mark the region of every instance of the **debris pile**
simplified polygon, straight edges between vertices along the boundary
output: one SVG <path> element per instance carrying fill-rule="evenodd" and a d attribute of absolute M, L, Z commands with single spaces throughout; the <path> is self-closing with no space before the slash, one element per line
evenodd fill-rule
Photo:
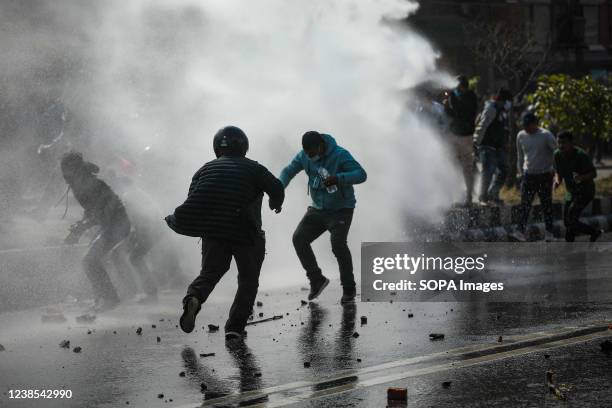
<path fill-rule="evenodd" d="M 566 396 L 561 389 L 557 386 L 555 378 L 555 372 L 552 370 L 548 370 L 546 373 L 546 378 L 547 386 L 549 390 L 549 392 L 559 399 L 562 400 L 566 400 Z"/>

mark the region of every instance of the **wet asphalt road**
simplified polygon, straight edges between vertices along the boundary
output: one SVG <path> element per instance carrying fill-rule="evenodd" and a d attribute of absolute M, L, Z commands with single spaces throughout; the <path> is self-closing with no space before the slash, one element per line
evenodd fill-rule
<path fill-rule="evenodd" d="M 260 294 L 263 307 L 255 309 L 256 316 L 262 312 L 264 318 L 283 314 L 281 319 L 249 327 L 246 344 L 226 344 L 222 332 L 211 333 L 201 327 L 210 324 L 223 325 L 230 299 L 217 299 L 204 307 L 198 319 L 197 330 L 188 336 L 177 329 L 181 292 L 165 292 L 158 306 L 147 307 L 128 302 L 117 309 L 100 315 L 92 323 L 77 323 L 74 318 L 84 312 L 86 304 L 69 304 L 59 307 L 68 321 L 61 323 L 41 323 L 41 316 L 51 310 L 41 309 L 0 314 L 0 343 L 7 349 L 0 353 L 1 407 L 39 407 L 127 406 L 197 406 L 214 398 L 301 381 L 309 387 L 335 374 L 355 382 L 353 371 L 413 357 L 422 357 L 466 346 L 495 345 L 500 335 L 505 338 L 592 322 L 612 320 L 612 304 L 551 306 L 522 304 L 362 303 L 347 307 L 340 307 L 338 282 L 333 282 L 317 302 L 302 306 L 307 293 L 298 288 L 285 292 Z M 551 360 L 543 362 L 541 356 L 532 354 L 450 371 L 444 371 L 370 386 L 299 403 L 306 406 L 386 406 L 385 390 L 388 385 L 409 387 L 410 406 L 462 406 L 480 406 L 475 402 L 483 399 L 499 406 L 540 406 L 548 400 L 542 380 L 549 363 L 553 361 L 562 381 L 573 384 L 572 397 L 586 398 L 596 403 L 603 394 L 612 397 L 609 387 L 612 359 L 599 352 L 597 340 L 550 351 Z M 8 389 L 43 389 L 69 388 L 73 394 L 72 400 L 8 400 Z M 70 340 L 72 347 L 82 347 L 80 354 L 57 346 L 63 340 Z M 428 334 L 434 332 L 445 333 L 444 341 L 429 341 Z M 440 389 L 440 383 L 447 380 L 454 381 L 449 389 Z M 378 378 L 391 371 L 381 370 L 373 376 Z M 212 406 L 236 406 L 230 401 Z M 361 325 L 361 316 L 367 316 L 367 324 Z"/>

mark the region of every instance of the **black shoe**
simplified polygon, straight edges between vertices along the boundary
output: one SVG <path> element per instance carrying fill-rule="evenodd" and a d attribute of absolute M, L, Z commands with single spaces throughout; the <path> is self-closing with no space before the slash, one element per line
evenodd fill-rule
<path fill-rule="evenodd" d="M 330 282 L 327 278 L 323 276 L 322 279 L 315 282 L 311 282 L 309 295 L 308 296 L 308 300 L 310 301 L 318 297 Z"/>
<path fill-rule="evenodd" d="M 355 302 L 356 292 L 356 288 L 351 288 L 353 289 L 344 289 L 343 292 L 340 303 L 342 304 L 353 303 Z"/>
<path fill-rule="evenodd" d="M 201 308 L 201 305 L 198 299 L 192 296 L 185 299 L 183 307 L 184 311 L 180 319 L 180 326 L 182 330 L 186 333 L 191 333 L 195 326 L 195 320 L 197 315 Z"/>
<path fill-rule="evenodd" d="M 601 230 L 597 230 L 596 232 L 590 235 L 590 242 L 596 242 L 602 234 L 604 232 Z"/>
<path fill-rule="evenodd" d="M 226 341 L 237 340 L 242 340 L 247 336 L 247 332 L 243 330 L 244 331 L 239 332 L 235 331 L 227 331 L 225 334 L 225 339 Z"/>

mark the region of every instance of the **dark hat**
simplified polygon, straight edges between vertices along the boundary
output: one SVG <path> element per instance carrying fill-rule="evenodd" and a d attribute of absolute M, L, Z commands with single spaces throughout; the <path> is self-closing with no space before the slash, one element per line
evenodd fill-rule
<path fill-rule="evenodd" d="M 511 92 L 507 89 L 502 87 L 502 88 L 499 89 L 496 95 L 496 99 L 499 101 L 503 101 L 512 100 L 513 98 L 513 96 Z"/>
<path fill-rule="evenodd" d="M 531 124 L 538 123 L 539 119 L 538 118 L 534 113 L 530 112 L 527 112 L 523 117 L 522 122 L 523 122 L 523 126 L 527 126 Z"/>

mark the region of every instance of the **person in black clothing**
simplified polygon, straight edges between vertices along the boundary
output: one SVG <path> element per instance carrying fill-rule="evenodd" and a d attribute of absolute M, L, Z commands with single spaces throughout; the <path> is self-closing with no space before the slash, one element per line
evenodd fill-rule
<path fill-rule="evenodd" d="M 70 233 L 64 242 L 68 244 L 75 244 L 86 230 L 96 225 L 100 225 L 100 231 L 92 242 L 88 251 L 83 260 L 84 269 L 92 285 L 96 307 L 101 310 L 108 309 L 116 306 L 119 302 L 119 298 L 115 289 L 103 264 L 103 258 L 111 252 L 130 232 L 130 223 L 124 207 L 120 199 L 105 182 L 99 179 L 96 175 L 99 171 L 98 166 L 84 160 L 81 153 L 69 152 L 61 158 L 61 168 L 63 176 L 80 205 L 85 209 L 83 219 L 72 226 Z"/>
<path fill-rule="evenodd" d="M 474 145 L 477 149 L 482 168 L 482 172 L 480 185 L 479 200 L 481 204 L 504 204 L 498 195 L 507 176 L 508 168 L 507 158 L 508 142 L 508 116 L 512 103 L 512 94 L 502 87 L 486 104 L 477 121 L 474 134 Z"/>
<path fill-rule="evenodd" d="M 574 242 L 576 235 L 581 234 L 590 235 L 590 242 L 594 242 L 601 236 L 601 231 L 584 223 L 579 220 L 581 213 L 593 199 L 595 194 L 595 185 L 594 180 L 597 174 L 591 159 L 585 151 L 573 145 L 573 134 L 567 131 L 561 133 L 557 136 L 559 148 L 554 155 L 555 177 L 554 187 L 558 188 L 564 181 L 566 186 L 566 193 L 564 211 L 564 222 L 566 229 L 566 234 L 565 238 L 567 242 Z"/>
<path fill-rule="evenodd" d="M 183 313 L 180 319 L 181 329 L 187 333 L 193 331 L 196 317 L 201 307 L 224 274 L 229 270 L 232 256 L 235 260 L 238 270 L 238 289 L 225 326 L 226 339 L 242 338 L 245 334 L 244 329 L 251 312 L 258 290 L 260 270 L 265 256 L 265 236 L 262 229 L 261 212 L 263 193 L 268 194 L 270 209 L 280 212 L 284 198 L 283 185 L 262 165 L 245 157 L 248 147 L 248 139 L 242 130 L 231 125 L 218 131 L 213 140 L 213 146 L 217 159 L 206 163 L 193 177 L 186 201 L 175 210 L 174 214 L 165 218 L 168 226 L 179 234 L 202 237 L 202 269 L 200 274 L 191 284 L 183 301 Z"/>
<path fill-rule="evenodd" d="M 478 99 L 476 95 L 469 87 L 469 82 L 467 76 L 461 75 L 457 77 L 458 85 L 444 102 L 445 111 L 451 119 L 450 125 L 451 139 L 451 143 L 463 172 L 466 188 L 466 205 L 471 205 L 474 180 L 474 161 L 472 137 L 475 129 L 475 122 L 478 111 Z"/>

